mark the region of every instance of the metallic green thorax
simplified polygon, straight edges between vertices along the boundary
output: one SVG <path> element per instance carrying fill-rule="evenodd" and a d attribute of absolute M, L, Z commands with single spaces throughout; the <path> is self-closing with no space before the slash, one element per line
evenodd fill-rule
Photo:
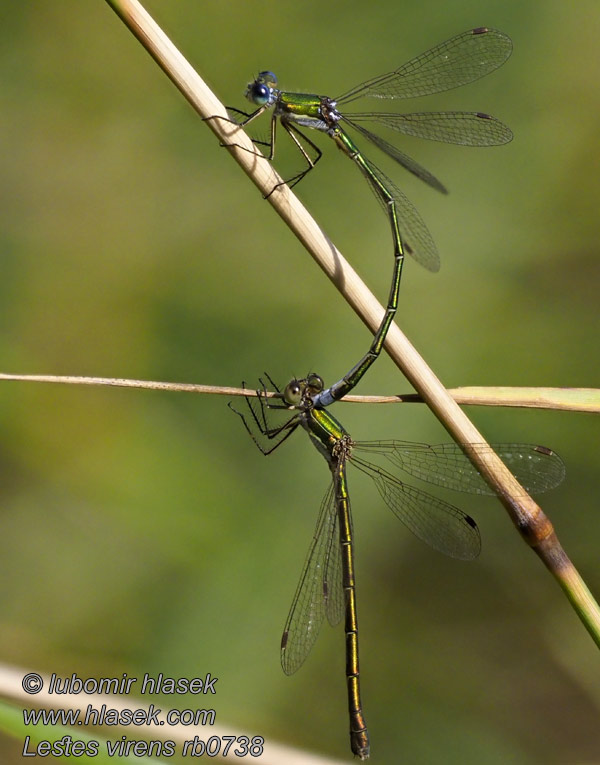
<path fill-rule="evenodd" d="M 325 458 L 331 467 L 337 462 L 339 458 L 336 449 L 342 440 L 347 440 L 350 444 L 350 436 L 335 417 L 327 410 L 312 408 L 302 414 L 301 419 L 301 424 L 307 431 L 313 443 L 317 449 Z"/>
<path fill-rule="evenodd" d="M 280 113 L 284 113 L 293 116 L 304 116 L 319 119 L 321 118 L 321 108 L 322 98 L 314 94 L 308 94 L 280 91 L 277 107 Z"/>

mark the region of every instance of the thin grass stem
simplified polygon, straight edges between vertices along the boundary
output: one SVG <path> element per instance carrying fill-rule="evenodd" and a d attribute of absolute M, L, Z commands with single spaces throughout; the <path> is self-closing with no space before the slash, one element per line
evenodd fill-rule
<path fill-rule="evenodd" d="M 600 389 L 582 388 L 548 388 L 492 386 L 466 386 L 447 390 L 448 394 L 459 404 L 502 407 L 510 407 L 600 413 Z M 85 376 L 57 375 L 37 375 L 0 373 L 0 381 L 13 381 L 94 386 L 119 387 L 225 396 L 254 397 L 258 395 L 256 391 L 246 388 L 185 383 Z M 392 395 L 346 395 L 340 402 L 367 404 L 415 403 L 423 403 L 422 397 L 414 392 Z M 274 392 L 266 392 L 267 397 L 274 397 Z"/>

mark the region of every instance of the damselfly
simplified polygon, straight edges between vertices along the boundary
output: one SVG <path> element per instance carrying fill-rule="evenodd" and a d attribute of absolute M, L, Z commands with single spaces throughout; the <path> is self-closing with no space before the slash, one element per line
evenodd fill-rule
<path fill-rule="evenodd" d="M 317 374 L 310 374 L 304 379 L 291 381 L 277 396 L 283 403 L 274 406 L 267 403 L 265 385 L 259 390 L 258 407 L 246 398 L 251 420 L 235 409 L 262 454 L 269 455 L 300 426 L 306 430 L 313 443 L 326 460 L 332 475 L 332 482 L 322 502 L 315 531 L 282 636 L 281 661 L 285 674 L 292 674 L 302 665 L 316 640 L 325 615 L 332 626 L 345 617 L 347 681 L 351 750 L 363 760 L 369 757 L 369 739 L 360 695 L 358 627 L 354 563 L 354 540 L 346 466 L 350 462 L 373 480 L 383 500 L 400 520 L 419 538 L 444 554 L 468 561 L 480 553 L 480 535 L 475 520 L 458 508 L 402 481 L 391 473 L 366 460 L 364 454 L 382 456 L 404 472 L 430 483 L 450 489 L 483 494 L 494 494 L 457 444 L 430 445 L 397 441 L 356 442 L 330 412 L 315 404 L 324 388 L 323 380 Z M 484 454 L 492 450 L 501 457 L 526 490 L 537 493 L 552 489 L 561 483 L 565 474 L 564 464 L 558 455 L 547 447 L 524 444 L 469 445 L 466 449 Z M 281 426 L 270 427 L 266 411 L 273 408 L 295 410 Z"/>
<path fill-rule="evenodd" d="M 394 146 L 364 127 L 362 123 L 374 123 L 410 136 L 469 146 L 489 146 L 507 143 L 513 137 L 510 129 L 494 117 L 481 112 L 422 112 L 407 114 L 373 112 L 347 113 L 342 107 L 360 98 L 401 99 L 418 97 L 442 92 L 473 82 L 490 73 L 505 62 L 512 52 L 512 42 L 508 36 L 497 30 L 481 27 L 464 32 L 412 59 L 394 71 L 370 79 L 334 99 L 324 96 L 279 90 L 276 75 L 269 71 L 262 72 L 247 86 L 246 97 L 259 108 L 245 116 L 239 125 L 246 125 L 268 109 L 272 110 L 269 160 L 274 158 L 277 120 L 296 144 L 307 162 L 307 168 L 286 181 L 292 186 L 303 178 L 322 156 L 322 152 L 297 126 L 311 128 L 327 133 L 345 154 L 354 160 L 390 217 L 396 247 L 402 252 L 402 240 L 408 252 L 427 268 L 434 271 L 439 269 L 439 258 L 434 242 L 419 214 L 405 196 L 373 163 L 368 160 L 347 133 L 345 127 L 349 126 L 427 184 L 444 193 L 446 189 L 436 177 Z M 300 142 L 300 137 L 316 153 L 312 159 Z"/>
<path fill-rule="evenodd" d="M 358 381 L 379 355 L 396 311 L 404 256 L 406 251 L 431 272 L 439 270 L 439 256 L 434 241 L 419 213 L 399 188 L 363 154 L 346 130 L 349 126 L 427 184 L 444 193 L 446 189 L 436 177 L 392 144 L 364 127 L 364 123 L 374 123 L 406 135 L 468 146 L 489 146 L 507 143 L 512 137 L 511 129 L 495 118 L 483 112 L 420 112 L 408 114 L 373 112 L 347 113 L 342 107 L 360 98 L 403 99 L 438 93 L 470 83 L 488 74 L 503 64 L 511 54 L 512 42 L 508 36 L 497 30 L 481 27 L 458 35 L 409 61 L 394 71 L 373 78 L 351 89 L 337 98 L 278 90 L 276 75 L 269 71 L 261 72 L 247 87 L 246 96 L 258 108 L 250 114 L 231 109 L 245 118 L 235 124 L 245 126 L 267 110 L 272 108 L 269 160 L 275 157 L 276 128 L 278 120 L 306 159 L 306 169 L 286 181 L 292 186 L 301 180 L 315 165 L 322 155 L 321 150 L 298 127 L 315 129 L 329 135 L 340 149 L 356 163 L 389 217 L 394 241 L 394 272 L 386 311 L 368 352 L 348 374 L 323 394 L 322 405 L 341 399 Z M 301 140 L 315 152 L 312 159 Z"/>

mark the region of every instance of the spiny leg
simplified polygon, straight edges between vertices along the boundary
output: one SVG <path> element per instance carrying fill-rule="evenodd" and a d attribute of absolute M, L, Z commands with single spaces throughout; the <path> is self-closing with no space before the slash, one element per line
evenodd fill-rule
<path fill-rule="evenodd" d="M 282 121 L 283 126 L 298 148 L 307 163 L 307 167 L 299 173 L 274 185 L 271 191 L 262 198 L 267 199 L 273 194 L 276 189 L 283 185 L 288 185 L 291 189 L 313 169 L 322 156 L 322 152 L 318 146 L 292 124 Z M 245 117 L 241 122 L 216 115 L 203 120 L 220 119 L 240 127 L 244 127 L 264 112 L 265 106 L 249 114 L 233 107 L 227 107 L 228 111 L 232 111 Z M 273 114 L 271 120 L 269 141 L 260 141 L 252 139 L 255 144 L 269 147 L 269 152 L 265 159 L 271 162 L 275 156 L 277 114 Z M 298 139 L 297 134 L 315 151 L 315 159 L 311 158 Z M 235 144 L 235 146 L 256 156 L 265 156 L 245 147 Z M 226 147 L 227 144 L 220 144 Z"/>
<path fill-rule="evenodd" d="M 264 112 L 266 107 L 261 107 L 250 114 L 234 107 L 226 107 L 228 112 L 234 112 L 246 118 L 240 121 L 218 115 L 214 115 L 209 117 L 203 118 L 203 121 L 217 120 L 218 119 L 241 128 L 245 127 Z M 271 141 L 264 141 L 251 139 L 254 144 L 269 147 L 269 155 L 267 158 L 270 162 L 274 156 L 274 129 L 272 126 L 271 131 Z M 238 144 L 219 143 L 221 147 L 227 147 L 232 145 L 255 156 L 265 156 L 260 152 L 254 151 Z M 274 114 L 272 118 L 272 124 L 275 119 Z"/>
<path fill-rule="evenodd" d="M 253 112 L 248 113 L 234 107 L 226 107 L 227 111 L 242 115 L 245 119 L 238 121 L 234 119 L 220 115 L 212 115 L 203 119 L 203 121 L 209 121 L 218 119 L 240 127 L 245 127 L 264 112 L 269 107 L 265 106 L 262 106 Z"/>
<path fill-rule="evenodd" d="M 288 185 L 291 189 L 304 178 L 316 165 L 322 156 L 322 152 L 317 145 L 313 142 L 293 124 L 282 121 L 282 125 L 288 134 L 294 142 L 307 162 L 307 166 L 304 170 L 292 177 L 275 185 L 273 189 L 266 198 L 276 190 L 281 185 Z M 300 136 L 315 152 L 315 157 L 313 160 L 300 142 L 297 136 Z"/>
<path fill-rule="evenodd" d="M 232 123 L 242 127 L 248 124 L 248 120 L 254 119 L 254 116 L 260 116 L 254 113 L 245 112 L 237 108 L 228 106 L 226 108 L 229 113 L 234 112 L 248 119 L 240 121 L 231 120 Z M 272 149 L 272 145 L 271 141 L 264 141 L 251 137 L 253 144 L 269 147 L 269 152 L 271 155 Z M 240 148 L 249 151 L 249 150 L 236 144 Z M 254 154 L 258 156 L 258 152 L 249 152 Z M 221 146 L 225 146 L 227 144 L 221 144 Z M 212 119 L 211 117 L 206 119 Z"/>
<path fill-rule="evenodd" d="M 256 436 L 245 415 L 241 412 L 234 408 L 230 401 L 228 405 L 232 411 L 236 413 L 241 419 L 245 428 L 255 444 L 262 454 L 267 456 L 280 446 L 294 431 L 299 424 L 299 419 L 297 413 L 280 426 L 271 428 L 268 423 L 265 411 L 269 404 L 265 402 L 266 387 L 261 391 L 257 391 L 260 408 L 260 419 L 249 397 L 245 396 L 246 403 L 255 426 L 259 433 L 270 441 L 275 440 L 274 445 L 267 449 L 260 442 Z M 245 389 L 245 383 L 241 384 Z"/>

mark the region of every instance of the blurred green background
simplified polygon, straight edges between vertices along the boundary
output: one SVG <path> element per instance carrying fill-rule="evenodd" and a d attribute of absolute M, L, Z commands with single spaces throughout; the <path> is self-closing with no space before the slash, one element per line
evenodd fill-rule
<path fill-rule="evenodd" d="M 104 2 L 1 3 L 0 337 L 1 371 L 126 377 L 230 385 L 254 381 L 266 368 L 279 382 L 315 369 L 331 382 L 355 362 L 369 344 L 369 334 L 197 116 Z M 210 673 L 220 679 L 214 703 L 219 723 L 349 760 L 342 630 L 325 627 L 310 659 L 295 677 L 284 677 L 279 664 L 279 638 L 329 477 L 324 461 L 301 434 L 265 461 L 220 397 L 4 382 L 1 386 L 0 660 L 33 670 L 100 677 L 162 672 L 176 677 Z M 452 191 L 445 199 L 370 152 L 418 206 L 441 250 L 442 272 L 433 276 L 411 261 L 405 267 L 398 321 L 446 384 L 598 386 L 599 174 L 600 99 L 598 90 L 600 13 L 597 1 L 465 0 L 222 2 L 148 0 L 147 7 L 225 103 L 244 108 L 243 88 L 259 69 L 274 69 L 284 87 L 334 95 L 472 26 L 495 26 L 512 36 L 515 54 L 499 72 L 463 89 L 400 106 L 405 110 L 470 109 L 491 112 L 511 126 L 516 139 L 507 147 L 479 151 L 405 139 L 401 147 L 440 177 Z M 483 555 L 470 565 L 443 558 L 414 539 L 385 508 L 373 488 L 352 474 L 364 699 L 375 763 L 579 763 L 600 761 L 600 677 L 598 652 L 556 585 L 493 500 L 445 496 L 474 515 L 482 529 Z M 597 421 L 590 415 L 471 408 L 470 413 L 490 440 L 548 443 L 562 455 L 569 469 L 565 484 L 542 501 L 565 547 L 597 596 L 600 592 Z M 322 164 L 296 191 L 378 296 L 385 300 L 392 266 L 389 226 L 355 167 L 324 138 Z M 424 406 L 336 406 L 335 413 L 358 439 L 446 440 L 445 432 Z M 386 356 L 359 387 L 362 393 L 391 393 L 410 389 Z M 277 165 L 285 174 L 298 160 L 281 136 Z M 20 763 L 21 743 L 1 738 L 3 762 Z"/>

